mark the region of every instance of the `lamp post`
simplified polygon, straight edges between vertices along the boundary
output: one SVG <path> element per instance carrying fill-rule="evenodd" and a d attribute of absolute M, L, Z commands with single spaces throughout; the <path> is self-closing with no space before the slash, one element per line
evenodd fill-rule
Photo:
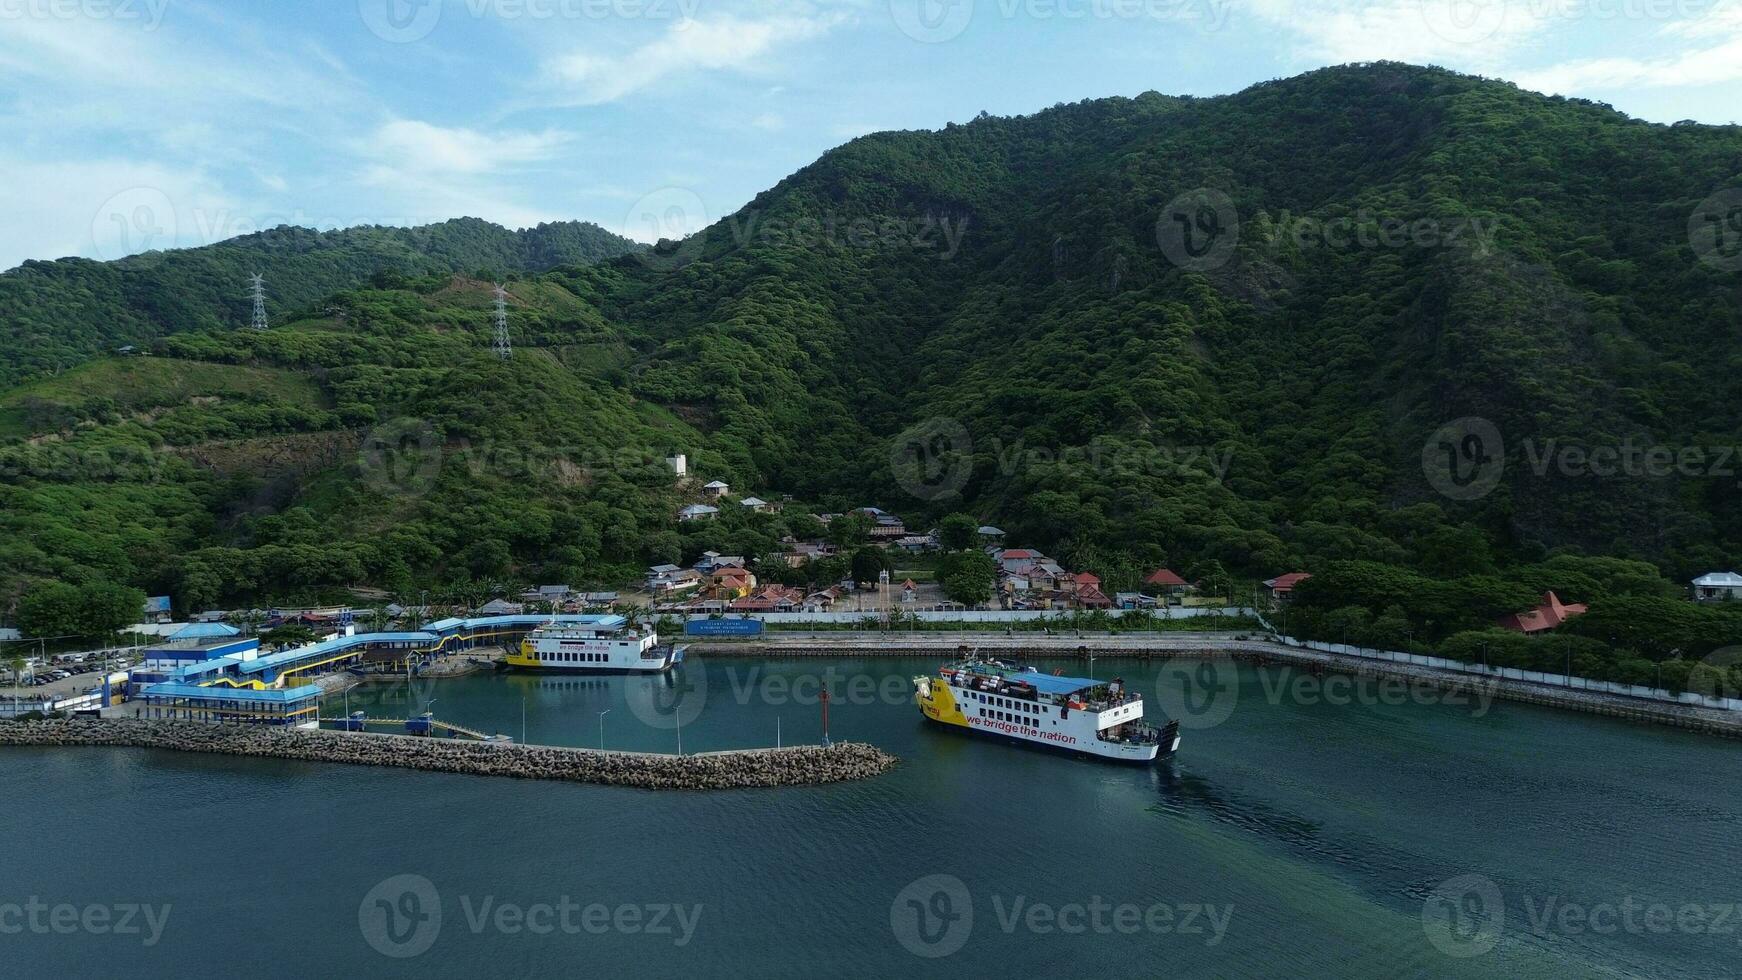
<path fill-rule="evenodd" d="M 602 752 L 605 747 L 603 720 L 604 716 L 609 713 L 612 709 L 608 708 L 598 713 L 598 720 L 600 736 L 600 748 Z"/>

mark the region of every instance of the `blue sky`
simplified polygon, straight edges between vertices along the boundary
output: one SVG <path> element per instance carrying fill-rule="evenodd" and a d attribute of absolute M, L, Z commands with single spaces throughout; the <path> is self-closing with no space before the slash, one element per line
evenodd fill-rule
<path fill-rule="evenodd" d="M 722 217 L 831 147 L 871 130 L 933 128 L 977 114 L 1029 113 L 1060 102 L 1146 91 L 1213 96 L 1329 64 L 1388 58 L 1507 78 L 1528 88 L 1601 100 L 1644 119 L 1742 121 L 1742 0 L 821 0 L 760 4 L 697 0 L 335 0 L 329 3 L 175 0 L 0 0 L 0 267 L 72 254 L 111 259 L 146 248 L 197 246 L 284 222 L 327 228 L 361 223 L 410 224 L 469 214 L 516 226 L 579 217 L 642 240 L 683 233 Z"/>

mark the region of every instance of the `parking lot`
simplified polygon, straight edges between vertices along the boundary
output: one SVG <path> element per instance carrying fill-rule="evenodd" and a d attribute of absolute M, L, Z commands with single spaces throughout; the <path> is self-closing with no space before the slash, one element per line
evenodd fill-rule
<path fill-rule="evenodd" d="M 101 653 L 87 655 L 89 659 L 80 662 L 40 664 L 26 669 L 22 684 L 14 682 L 9 665 L 4 671 L 5 680 L 0 682 L 0 698 L 38 698 L 46 696 L 59 698 L 84 692 L 100 684 L 106 661 Z M 111 669 L 121 669 L 127 662 L 117 656 L 111 655 L 107 662 Z M 66 671 L 68 676 L 51 679 L 56 671 Z"/>

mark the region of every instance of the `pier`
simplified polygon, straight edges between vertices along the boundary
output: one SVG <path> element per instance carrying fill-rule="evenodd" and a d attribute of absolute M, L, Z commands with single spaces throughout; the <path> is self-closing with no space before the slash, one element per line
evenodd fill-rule
<path fill-rule="evenodd" d="M 514 744 L 382 734 L 178 721 L 76 719 L 0 723 L 0 746 L 95 746 L 152 749 L 305 761 L 382 766 L 461 774 L 579 782 L 650 789 L 726 789 L 808 785 L 871 778 L 897 766 L 899 759 L 865 743 L 765 748 L 679 755 Z"/>

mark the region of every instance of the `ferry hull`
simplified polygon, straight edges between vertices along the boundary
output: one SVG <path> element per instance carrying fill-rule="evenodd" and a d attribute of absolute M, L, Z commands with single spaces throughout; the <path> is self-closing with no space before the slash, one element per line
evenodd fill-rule
<path fill-rule="evenodd" d="M 985 712 L 976 707 L 965 707 L 957 701 L 955 689 L 935 678 L 916 678 L 915 700 L 925 718 L 942 726 L 993 737 L 1005 741 L 1112 761 L 1145 764 L 1173 754 L 1177 749 L 1179 741 L 1177 725 L 1169 725 L 1161 742 L 1140 743 L 1104 740 L 1088 722 L 1092 716 L 1080 712 L 1075 715 L 1076 725 L 1069 716 L 1061 720 L 1048 719 L 1051 727 L 1045 728 L 983 716 Z"/>
<path fill-rule="evenodd" d="M 668 663 L 646 667 L 612 666 L 602 665 L 589 666 L 585 665 L 556 665 L 532 663 L 512 659 L 498 662 L 498 669 L 509 672 L 560 675 L 615 675 L 660 673 L 670 670 L 673 664 Z"/>
<path fill-rule="evenodd" d="M 1075 746 L 1058 744 L 1019 737 L 987 729 L 970 726 L 961 726 L 927 716 L 927 721 L 951 732 L 997 740 L 1006 744 L 1052 753 L 1131 765 L 1150 765 L 1174 756 L 1180 740 L 1175 736 L 1167 745 L 1138 747 L 1148 749 L 1150 754 L 1145 755 L 1142 751 L 1116 755 L 1087 750 Z"/>

